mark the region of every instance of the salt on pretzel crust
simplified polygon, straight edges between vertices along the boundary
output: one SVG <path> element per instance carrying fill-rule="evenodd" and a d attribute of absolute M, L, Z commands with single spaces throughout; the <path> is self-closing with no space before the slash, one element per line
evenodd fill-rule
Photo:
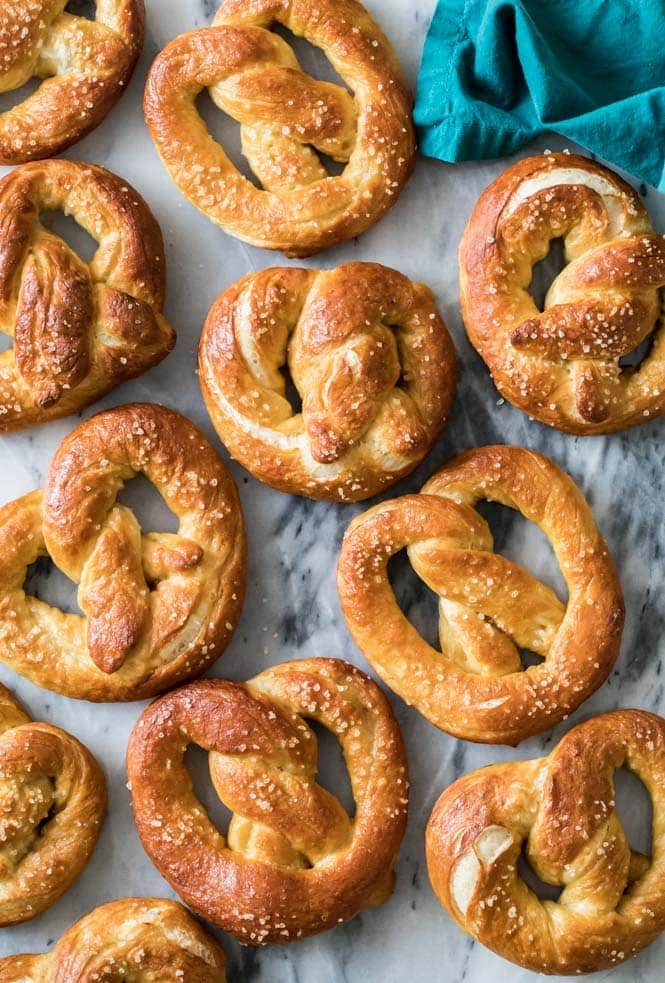
<path fill-rule="evenodd" d="M 384 682 L 435 725 L 458 737 L 479 742 L 515 744 L 560 722 L 605 681 L 618 655 L 624 616 L 622 592 L 611 556 L 585 500 L 570 478 L 544 456 L 518 447 L 497 445 L 471 450 L 456 457 L 429 480 L 420 493 L 383 502 L 355 519 L 346 532 L 338 565 L 338 587 L 343 613 L 355 642 Z M 550 541 L 568 589 L 567 604 L 522 567 L 494 552 L 490 528 L 474 507 L 481 498 L 511 507 L 539 526 Z M 392 556 L 405 548 L 416 573 L 439 598 L 440 652 L 427 643 L 399 609 L 386 569 Z M 523 670 L 519 648 L 534 652 L 543 660 Z"/>
<path fill-rule="evenodd" d="M 526 158 L 509 167 L 480 197 L 463 235 L 460 247 L 460 276 L 462 311 L 469 338 L 489 367 L 496 386 L 505 398 L 536 420 L 563 431 L 582 435 L 614 432 L 643 423 L 665 412 L 665 329 L 662 323 L 661 292 L 665 284 L 665 237 L 655 234 L 648 216 L 636 192 L 607 167 L 582 157 L 548 152 L 543 156 Z M 553 239 L 563 238 L 567 264 L 551 285 L 541 313 L 528 291 L 534 265 L 546 256 Z M 649 336 L 652 345 L 639 366 L 624 362 Z"/>
<path fill-rule="evenodd" d="M 53 160 L 20 166 L 0 181 L 0 332 L 13 337 L 13 347 L 0 354 L 0 432 L 13 431 L 78 412 L 122 382 L 142 374 L 165 357 L 175 344 L 175 333 L 162 315 L 165 285 L 165 261 L 161 231 L 145 202 L 128 183 L 98 166 L 66 160 Z M 54 211 L 72 215 L 99 245 L 89 264 L 80 258 L 63 239 L 49 231 L 41 222 L 41 213 Z"/>
<path fill-rule="evenodd" d="M 376 23 L 357 0 L 225 0 L 210 27 L 194 30 L 171 41 L 156 58 L 148 78 L 144 101 L 145 117 L 161 159 L 181 192 L 201 211 L 229 233 L 256 246 L 282 251 L 291 256 L 307 256 L 358 235 L 374 224 L 392 207 L 414 167 L 415 139 L 411 117 L 412 99 L 393 49 Z M 217 106 L 241 124 L 242 151 L 262 187 L 258 188 L 241 174 L 210 134 L 195 105 L 196 96 L 206 87 Z M 313 78 L 302 70 L 290 45 L 271 29 L 277 23 L 322 49 L 348 88 Z M 340 175 L 329 175 L 319 157 L 319 152 L 347 165 Z"/>
<path fill-rule="evenodd" d="M 665 930 L 665 856 L 662 840 L 665 823 L 665 720 L 642 710 L 620 710 L 596 716 L 570 730 L 547 757 L 492 765 L 463 776 L 446 789 L 434 807 L 426 831 L 426 851 L 429 876 L 437 898 L 463 930 L 505 958 L 538 973 L 573 975 L 613 967 L 639 952 Z M 653 805 L 653 844 L 650 858 L 632 851 L 616 809 L 613 773 L 623 765 L 636 774 L 649 791 Z M 542 881 L 564 888 L 557 901 L 541 900 L 522 878 L 516 865 L 523 845 L 533 868 Z"/>
<path fill-rule="evenodd" d="M 134 815 L 141 842 L 160 872 L 193 910 L 247 944 L 283 944 L 330 928 L 355 916 L 363 906 L 382 904 L 393 890 L 393 868 L 405 828 L 408 788 L 406 758 L 399 728 L 385 696 L 370 678 L 346 662 L 324 658 L 287 662 L 268 669 L 245 684 L 218 679 L 200 680 L 164 696 L 145 711 L 130 737 L 127 760 Z M 313 719 L 333 733 L 342 746 L 355 802 L 355 813 L 351 819 L 337 798 L 317 783 L 317 739 L 305 719 Z M 193 792 L 191 778 L 183 760 L 186 748 L 193 743 L 209 751 L 210 774 L 219 798 L 234 812 L 226 837 L 218 832 Z"/>
<path fill-rule="evenodd" d="M 16 955 L 0 959 L 0 983 L 89 983 L 102 980 L 106 983 L 156 983 L 226 983 L 226 960 L 222 948 L 184 908 L 173 901 L 156 898 L 127 898 L 99 906 L 79 920 L 66 931 L 50 953 L 41 955 Z"/>
<path fill-rule="evenodd" d="M 102 771 L 91 753 L 71 735 L 57 727 L 41 722 L 33 722 L 8 689 L 0 685 L 0 926 L 13 925 L 31 919 L 48 908 L 68 890 L 85 868 L 96 846 L 106 810 L 106 785 Z"/>
<path fill-rule="evenodd" d="M 75 698 L 99 701 L 144 699 L 199 674 L 221 656 L 238 623 L 244 595 L 246 551 L 242 512 L 235 484 L 210 443 L 192 423 L 178 413 L 154 404 L 129 404 L 95 415 L 71 432 L 55 454 L 48 471 L 44 493 L 35 491 L 0 509 L 0 660 L 41 686 Z M 124 484 L 138 473 L 146 474 L 180 521 L 177 534 L 142 533 L 133 511 L 115 501 Z M 27 567 L 46 554 L 78 587 L 78 601 L 84 616 L 65 613 L 24 592 Z"/>
<path fill-rule="evenodd" d="M 446 422 L 454 396 L 456 376 L 454 347 L 429 289 L 380 264 L 356 262 L 328 270 L 277 267 L 246 276 L 221 293 L 208 314 L 199 345 L 199 378 L 206 405 L 219 435 L 234 457 L 260 480 L 283 491 L 334 501 L 357 501 L 376 494 L 412 471 L 429 451 Z M 303 402 L 301 411 L 288 400 L 282 368 L 287 364 Z"/>
<path fill-rule="evenodd" d="M 100 124 L 121 96 L 131 76 L 143 44 L 145 28 L 144 0 L 96 0 L 94 21 L 66 11 L 69 0 L 4 0 L 0 6 L 0 94 L 18 89 L 34 77 L 43 80 L 35 92 L 12 108 L 0 114 L 0 164 L 11 165 L 54 156 L 76 142 Z"/>

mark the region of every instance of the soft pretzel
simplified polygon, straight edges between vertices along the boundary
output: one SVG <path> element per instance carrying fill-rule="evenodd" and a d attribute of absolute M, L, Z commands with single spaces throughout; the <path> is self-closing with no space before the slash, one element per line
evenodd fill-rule
<path fill-rule="evenodd" d="M 50 953 L 42 955 L 17 955 L 0 959 L 0 983 L 129 983 L 226 983 L 226 959 L 221 946 L 176 902 L 155 898 L 127 898 L 97 907 L 69 928 Z"/>
<path fill-rule="evenodd" d="M 5 926 L 29 920 L 42 912 L 63 895 L 83 871 L 91 857 L 98 839 L 106 808 L 106 784 L 101 770 L 91 753 L 73 737 L 59 728 L 31 720 L 9 690 L 0 685 L 0 925 Z"/>
<path fill-rule="evenodd" d="M 199 349 L 199 376 L 205 401 L 219 435 L 234 456 L 260 480 L 281 490 L 316 498 L 349 501 L 367 498 L 399 480 L 421 462 L 445 424 L 455 391 L 455 356 L 452 342 L 429 289 L 382 265 L 352 262 L 329 271 L 292 268 L 269 269 L 244 277 L 221 294 L 208 314 Z M 287 398 L 282 369 L 287 363 L 302 399 L 302 411 L 296 411 Z"/>
<path fill-rule="evenodd" d="M 143 44 L 145 21 L 144 0 L 106 0 L 96 3 L 96 16 L 94 22 L 67 12 L 68 0 L 4 0 L 0 5 L 0 93 L 18 89 L 34 77 L 43 79 L 37 91 L 14 107 L 0 114 L 0 164 L 11 165 L 55 155 L 80 139 L 101 123 L 120 97 L 131 76 Z"/>
<path fill-rule="evenodd" d="M 411 173 L 415 155 L 415 139 L 410 115 L 412 100 L 395 54 L 381 30 L 357 0 L 224 0 L 211 27 L 194 30 L 175 39 L 159 54 L 150 71 L 144 101 L 145 117 L 161 158 L 181 192 L 201 211 L 229 233 L 256 246 L 283 251 L 292 256 L 307 256 L 353 237 L 375 224 L 393 205 Z M 242 150 L 262 187 L 257 187 L 240 173 L 208 131 L 194 104 L 197 96 L 206 87 L 217 106 L 241 124 Z M 322 49 L 353 95 L 344 87 L 312 78 L 302 70 L 290 45 L 271 29 L 276 22 Z M 347 164 L 340 175 L 329 176 L 320 159 L 319 153 Z"/>
<path fill-rule="evenodd" d="M 41 686 L 77 698 L 99 701 L 144 699 L 200 673 L 222 654 L 239 620 L 244 591 L 246 549 L 241 508 L 233 480 L 207 439 L 185 417 L 158 405 L 131 404 L 98 414 L 76 428 L 59 447 L 48 470 L 44 494 L 35 491 L 0 509 L 0 660 Z M 178 534 L 142 533 L 133 512 L 115 501 L 125 482 L 143 472 L 179 519 Z M 48 554 L 58 568 L 79 585 L 78 602 L 84 616 L 66 614 L 23 592 L 28 565 Z"/>
<path fill-rule="evenodd" d="M 126 182 L 98 166 L 56 159 L 22 166 L 0 180 L 0 331 L 14 338 L 13 348 L 0 354 L 0 432 L 15 430 L 80 411 L 125 380 L 138 376 L 165 357 L 175 343 L 175 334 L 162 315 L 165 282 L 164 251 L 160 229 L 143 199 Z M 61 238 L 45 229 L 39 218 L 43 211 L 60 211 L 71 215 L 99 244 L 91 263 L 83 262 Z"/>
<path fill-rule="evenodd" d="M 437 897 L 462 929 L 503 957 L 539 973 L 576 974 L 609 968 L 636 954 L 665 929 L 665 856 L 662 841 L 665 819 L 665 719 L 640 710 L 621 710 L 597 716 L 572 729 L 546 758 L 491 765 L 459 778 L 439 797 L 427 826 L 426 847 L 429 876 Z M 613 772 L 624 765 L 636 774 L 650 792 L 653 805 L 653 853 L 649 858 L 631 850 L 615 807 Z M 564 888 L 557 902 L 539 899 L 521 878 L 516 865 L 524 844 L 531 865 L 542 881 Z"/>
<path fill-rule="evenodd" d="M 564 431 L 582 435 L 612 432 L 642 423 L 665 412 L 665 331 L 660 322 L 660 290 L 665 284 L 665 237 L 655 234 L 637 193 L 613 172 L 588 159 L 571 155 L 549 154 L 527 158 L 508 168 L 481 196 L 464 233 L 460 249 L 461 298 L 464 320 L 471 341 L 490 368 L 495 383 L 504 397 L 538 421 Z M 563 238 L 567 265 L 551 284 L 541 313 L 528 291 L 534 265 L 545 256 L 555 238 Z M 637 369 L 620 363 L 653 332 L 651 350 Z"/>
<path fill-rule="evenodd" d="M 614 565 L 585 500 L 569 477 L 542 455 L 516 447 L 492 446 L 462 453 L 434 475 L 419 493 L 379 504 L 352 522 L 344 539 L 338 567 L 338 584 L 343 613 L 357 645 L 384 681 L 434 725 L 458 737 L 481 742 L 514 744 L 563 720 L 605 681 L 618 655 L 624 615 L 622 593 Z M 481 498 L 516 509 L 539 526 L 550 541 L 568 588 L 568 604 L 519 565 L 494 552 L 490 528 L 474 507 Z M 405 547 L 417 575 L 439 596 L 439 632 L 441 652 L 429 645 L 400 611 L 386 571 L 391 557 Z M 519 647 L 537 654 L 543 661 L 523 671 Z"/>
<path fill-rule="evenodd" d="M 386 698 L 370 678 L 345 662 L 327 658 L 288 662 L 269 669 L 245 684 L 216 679 L 195 682 L 163 697 L 146 710 L 133 731 L 128 748 L 128 772 L 135 818 L 142 844 L 161 873 L 192 909 L 248 944 L 284 943 L 325 930 L 354 917 L 363 906 L 383 904 L 393 889 L 393 867 L 405 828 L 408 786 L 405 753 L 399 729 Z M 317 740 L 304 718 L 311 718 L 331 731 L 342 745 L 355 802 L 355 815 L 351 819 L 336 797 L 317 784 Z M 194 793 L 182 756 L 190 742 L 209 750 L 210 774 L 219 797 L 233 812 L 226 839 L 215 829 Z"/>

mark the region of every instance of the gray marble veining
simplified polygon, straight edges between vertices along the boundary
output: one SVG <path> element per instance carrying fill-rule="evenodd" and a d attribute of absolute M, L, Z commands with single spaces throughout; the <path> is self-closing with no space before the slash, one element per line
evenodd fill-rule
<path fill-rule="evenodd" d="M 626 597 L 627 620 L 620 660 L 608 683 L 562 726 L 515 749 L 476 746 L 442 735 L 396 698 L 392 700 L 407 742 L 412 782 L 409 827 L 399 860 L 396 893 L 388 903 L 327 934 L 286 947 L 253 951 L 226 940 L 232 980 L 269 983 L 400 983 L 405 979 L 451 983 L 528 983 L 535 975 L 509 965 L 463 935 L 440 908 L 428 885 L 422 835 L 431 808 L 442 789 L 463 772 L 496 761 L 540 754 L 570 726 L 594 713 L 620 705 L 665 711 L 662 665 L 665 531 L 662 522 L 663 420 L 614 437 L 580 439 L 551 432 L 498 399 L 486 369 L 466 339 L 459 314 L 456 252 L 460 235 L 478 194 L 505 164 L 488 163 L 454 166 L 420 159 L 414 177 L 393 212 L 360 239 L 306 262 L 327 267 L 355 258 L 383 262 L 432 285 L 456 343 L 460 372 L 458 397 L 450 424 L 431 456 L 395 493 L 417 490 L 438 465 L 459 450 L 492 442 L 516 443 L 545 452 L 572 474 L 587 495 L 619 566 Z M 246 246 L 218 230 L 182 199 L 160 165 L 142 120 L 141 95 L 147 69 L 157 50 L 176 34 L 207 22 L 215 5 L 211 0 L 148 0 L 148 38 L 140 66 L 123 100 L 103 126 L 66 155 L 103 164 L 128 179 L 146 196 L 165 232 L 169 276 L 167 312 L 179 335 L 176 351 L 151 373 L 119 389 L 85 414 L 134 399 L 162 401 L 191 417 L 217 442 L 202 403 L 195 373 L 195 352 L 202 321 L 216 294 L 246 272 L 282 262 L 281 257 Z M 344 657 L 367 669 L 345 630 L 335 590 L 334 567 L 344 528 L 361 507 L 313 503 L 265 489 L 232 462 L 251 536 L 247 603 L 238 633 L 211 674 L 243 679 L 278 661 L 310 655 Z M 143 853 L 132 825 L 124 765 L 125 742 L 139 711 L 139 705 L 93 706 L 46 693 L 0 666 L 0 677 L 24 700 L 34 716 L 68 728 L 88 744 L 104 765 L 110 788 L 110 814 L 92 863 L 67 896 L 34 922 L 0 932 L 0 954 L 49 948 L 73 920 L 105 900 L 132 894 L 173 895 Z M 71 419 L 0 439 L 0 501 L 5 502 L 39 485 L 55 447 L 77 421 Z M 433 0 L 366 0 L 395 44 L 413 82 Z M 551 551 L 539 533 L 520 518 L 493 509 L 497 546 L 552 584 L 560 583 Z M 395 565 L 401 602 L 428 637 L 435 636 L 435 600 L 404 563 Z M 637 959 L 595 979 L 624 983 L 661 979 L 665 937 Z M 131 495 L 146 528 L 165 528 L 164 509 L 146 484 Z M 62 578 L 35 577 L 30 588 L 72 606 L 76 595 Z M 645 804 L 633 788 L 622 796 L 633 836 L 643 835 Z M 665 198 L 642 188 L 658 229 L 665 230 Z M 565 143 L 553 135 L 546 144 L 561 149 Z"/>

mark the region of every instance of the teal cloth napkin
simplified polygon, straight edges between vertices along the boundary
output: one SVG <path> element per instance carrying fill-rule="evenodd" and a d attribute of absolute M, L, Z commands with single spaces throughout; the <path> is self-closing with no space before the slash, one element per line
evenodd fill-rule
<path fill-rule="evenodd" d="M 439 0 L 425 44 L 418 85 L 415 113 L 422 153 L 450 162 L 511 156 L 540 133 L 554 130 L 665 192 L 665 0 Z"/>

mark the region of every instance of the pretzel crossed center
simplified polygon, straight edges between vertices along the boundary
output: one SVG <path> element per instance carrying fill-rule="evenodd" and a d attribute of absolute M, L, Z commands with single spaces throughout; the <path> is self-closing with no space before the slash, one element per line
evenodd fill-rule
<path fill-rule="evenodd" d="M 417 354 L 432 325 L 416 290 L 403 276 L 370 264 L 353 264 L 330 272 L 287 269 L 273 269 L 247 280 L 232 313 L 235 339 L 245 367 L 237 381 L 240 403 L 254 414 L 259 422 L 289 435 L 305 428 L 312 458 L 318 463 L 331 464 L 339 460 L 376 425 L 389 452 L 397 457 L 410 455 L 426 437 L 421 411 L 422 391 L 427 388 L 427 368 L 417 369 Z M 285 394 L 285 381 L 281 368 L 287 361 L 297 389 L 302 396 L 302 416 L 295 412 Z M 390 426 L 393 416 L 399 416 L 399 427 Z"/>
<path fill-rule="evenodd" d="M 546 658 L 565 615 L 565 606 L 551 589 L 540 582 L 523 567 L 494 552 L 492 535 L 485 521 L 472 507 L 455 503 L 448 509 L 437 496 L 417 496 L 416 503 L 426 509 L 430 505 L 439 516 L 437 536 L 413 541 L 406 549 L 413 568 L 432 591 L 439 595 L 439 634 L 442 651 L 465 670 L 488 676 L 499 676 L 523 669 L 519 648 L 526 649 Z"/>
<path fill-rule="evenodd" d="M 341 86 L 313 78 L 302 70 L 291 46 L 278 35 L 261 27 L 212 27 L 205 42 L 214 45 L 225 66 L 225 77 L 208 88 L 211 96 L 217 106 L 241 124 L 242 151 L 265 190 L 285 194 L 327 177 L 328 173 L 317 153 L 323 154 L 339 162 L 348 162 L 354 147 L 358 116 L 353 97 Z"/>

